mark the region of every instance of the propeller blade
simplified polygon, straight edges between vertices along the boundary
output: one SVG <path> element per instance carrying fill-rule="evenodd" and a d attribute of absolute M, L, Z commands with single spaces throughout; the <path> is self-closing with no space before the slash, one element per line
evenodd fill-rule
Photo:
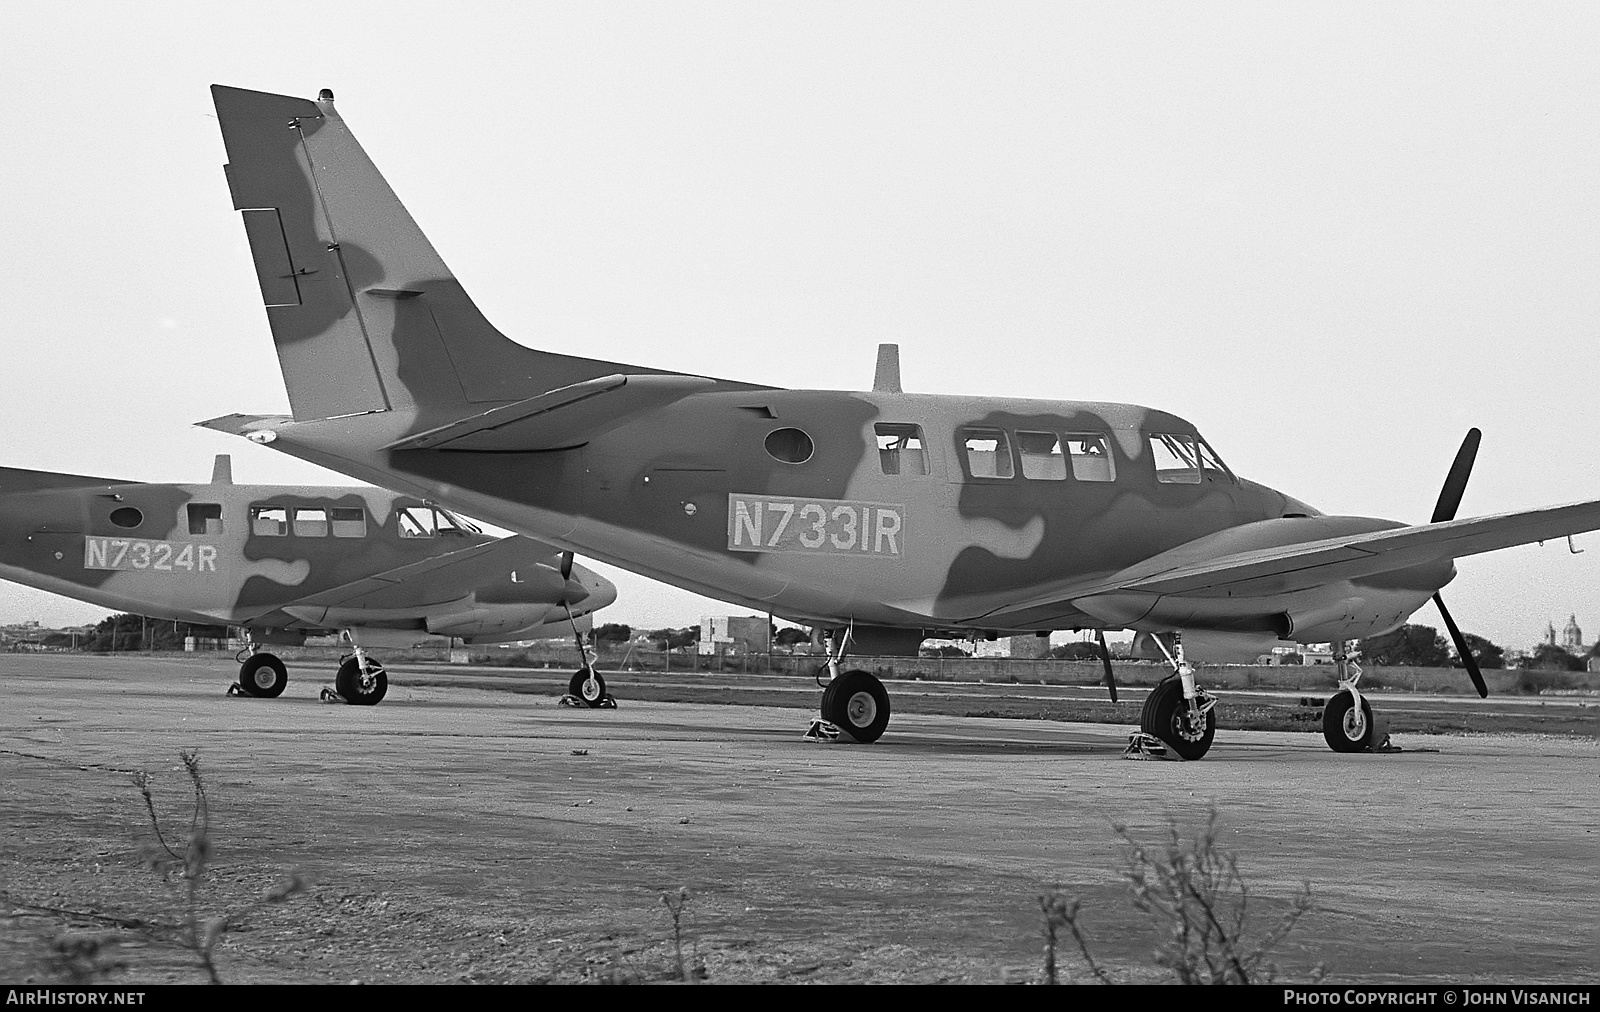
<path fill-rule="evenodd" d="M 574 561 L 574 552 L 567 551 L 561 553 L 560 558 L 559 570 L 560 574 L 564 580 L 570 579 Z"/>
<path fill-rule="evenodd" d="M 1440 595 L 1436 593 L 1433 600 L 1445 622 L 1459 656 L 1472 681 L 1474 686 L 1480 697 L 1486 698 L 1488 694 L 1486 684 L 1476 662 L 1466 641 L 1444 604 Z"/>
<path fill-rule="evenodd" d="M 1102 630 L 1097 629 L 1096 634 L 1099 646 L 1105 674 L 1105 683 L 1109 692 L 1110 700 L 1114 703 L 1118 702 L 1117 689 L 1111 659 L 1105 638 Z"/>
<path fill-rule="evenodd" d="M 1442 489 L 1430 522 L 1439 523 L 1454 519 L 1472 469 L 1481 438 L 1481 431 L 1475 427 L 1469 430 L 1452 464 Z"/>

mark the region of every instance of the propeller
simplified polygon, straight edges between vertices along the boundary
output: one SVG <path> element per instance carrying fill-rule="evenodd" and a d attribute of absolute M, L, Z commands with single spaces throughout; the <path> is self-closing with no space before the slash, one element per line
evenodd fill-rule
<path fill-rule="evenodd" d="M 560 554 L 559 572 L 564 580 L 570 579 L 574 561 L 574 553 L 570 551 L 565 551 Z"/>
<path fill-rule="evenodd" d="M 1449 470 L 1430 522 L 1435 523 L 1447 522 L 1454 519 L 1472 469 L 1481 439 L 1481 431 L 1475 427 L 1469 430 Z M 1432 598 L 1442 617 L 1463 665 L 1480 697 L 1486 698 L 1488 694 L 1487 686 L 1471 650 L 1459 628 L 1448 611 L 1440 594 L 1436 592 Z"/>
<path fill-rule="evenodd" d="M 1105 673 L 1105 683 L 1109 692 L 1110 700 L 1114 703 L 1118 702 L 1117 689 L 1110 656 L 1103 630 L 1095 629 Z"/>

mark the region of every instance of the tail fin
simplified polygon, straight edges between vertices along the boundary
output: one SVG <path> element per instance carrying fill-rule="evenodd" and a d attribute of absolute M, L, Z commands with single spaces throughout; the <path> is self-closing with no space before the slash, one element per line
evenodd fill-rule
<path fill-rule="evenodd" d="M 609 374 L 659 372 L 532 350 L 508 340 L 484 318 L 334 110 L 332 92 L 324 90 L 316 101 L 213 85 L 212 92 L 228 156 L 227 175 L 235 207 L 242 213 L 294 417 L 306 420 L 409 407 L 430 408 L 432 417 L 480 412 L 482 403 L 520 400 L 562 386 Z"/>

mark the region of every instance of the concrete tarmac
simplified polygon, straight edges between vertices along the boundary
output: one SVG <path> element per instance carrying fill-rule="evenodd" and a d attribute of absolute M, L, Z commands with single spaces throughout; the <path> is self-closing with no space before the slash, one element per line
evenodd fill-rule
<path fill-rule="evenodd" d="M 108 916 L 172 919 L 172 891 L 139 862 L 150 825 L 127 771 L 152 770 L 158 804 L 186 827 L 179 748 L 198 748 L 209 789 L 214 864 L 202 905 L 235 918 L 218 954 L 225 980 L 409 982 L 658 979 L 673 972 L 672 923 L 660 894 L 690 889 L 682 947 L 713 981 L 994 981 L 1038 978 L 1041 961 L 1038 896 L 1053 883 L 1080 900 L 1093 952 L 1118 981 L 1165 980 L 1151 956 L 1161 937 L 1128 900 L 1119 825 L 1136 841 L 1160 845 L 1170 821 L 1189 834 L 1216 809 L 1221 847 L 1237 855 L 1259 931 L 1272 926 L 1305 881 L 1318 906 L 1273 953 L 1284 977 L 1306 980 L 1321 963 L 1334 983 L 1600 982 L 1600 762 L 1595 740 L 1522 735 L 1457 737 L 1397 736 L 1400 755 L 1333 755 L 1316 735 L 1225 731 L 1202 762 L 1128 762 L 1120 757 L 1129 727 L 902 714 L 872 747 L 801 742 L 811 709 L 622 702 L 612 712 L 559 708 L 554 697 L 456 688 L 397 686 L 373 709 L 321 703 L 314 696 L 328 673 L 292 669 L 289 690 L 276 701 L 224 697 L 236 666 L 210 659 L 0 654 L 0 910 L 0 980 L 30 972 L 46 938 Z M 121 980 L 198 980 L 182 952 L 127 939 Z M 315 884 L 306 896 L 272 907 L 255 901 L 293 868 Z M 1069 951 L 1061 961 L 1076 980 L 1086 972 Z"/>

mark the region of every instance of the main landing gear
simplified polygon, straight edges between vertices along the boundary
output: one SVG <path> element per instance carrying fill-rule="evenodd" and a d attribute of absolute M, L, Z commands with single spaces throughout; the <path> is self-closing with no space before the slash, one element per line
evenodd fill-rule
<path fill-rule="evenodd" d="M 1167 747 L 1183 760 L 1198 760 L 1208 752 L 1215 734 L 1215 698 L 1197 686 L 1193 667 L 1185 659 L 1180 634 L 1174 634 L 1174 648 L 1169 652 L 1159 636 L 1151 637 L 1174 669 L 1174 675 L 1160 682 L 1147 697 L 1141 715 L 1140 732 L 1131 737 L 1126 755 L 1140 758 L 1163 755 Z"/>
<path fill-rule="evenodd" d="M 342 660 L 336 675 L 335 686 L 338 699 L 352 705 L 375 705 L 385 697 L 387 689 L 387 674 L 382 664 L 366 655 L 365 651 L 348 631 L 344 633 L 351 643 L 354 653 Z M 322 697 L 327 700 L 331 694 L 324 688 Z"/>
<path fill-rule="evenodd" d="M 321 698 L 327 701 L 344 702 L 355 705 L 373 705 L 383 699 L 387 689 L 387 675 L 382 665 L 366 655 L 360 646 L 351 638 L 355 653 L 341 662 L 336 677 L 337 691 L 326 688 L 322 689 Z M 247 639 L 247 644 L 236 657 L 240 662 L 238 681 L 228 687 L 228 694 L 261 698 L 274 698 L 282 694 L 288 682 L 287 669 L 283 661 L 274 654 L 259 651 L 259 645 Z"/>
<path fill-rule="evenodd" d="M 881 681 L 870 673 L 860 670 L 839 671 L 849 640 L 849 631 L 844 631 L 835 649 L 836 634 L 829 632 L 824 636 L 828 660 L 818 674 L 819 684 L 824 670 L 828 675 L 821 702 L 820 717 L 812 721 L 810 728 L 803 737 L 807 740 L 870 743 L 881 737 L 889 722 L 891 710 L 888 694 Z"/>
<path fill-rule="evenodd" d="M 1344 642 L 1336 642 L 1334 658 L 1340 687 L 1325 704 L 1323 714 L 1323 730 L 1325 741 L 1333 751 L 1343 753 L 1372 752 L 1390 750 L 1385 721 L 1374 717 L 1371 705 L 1361 694 L 1357 686 L 1362 673 L 1360 665 L 1346 654 Z"/>
<path fill-rule="evenodd" d="M 229 688 L 229 695 L 243 695 L 261 698 L 273 698 L 281 695 L 287 684 L 288 679 L 286 666 L 278 657 L 270 653 L 257 653 L 255 643 L 249 643 L 236 658 L 241 661 L 237 682 Z"/>

